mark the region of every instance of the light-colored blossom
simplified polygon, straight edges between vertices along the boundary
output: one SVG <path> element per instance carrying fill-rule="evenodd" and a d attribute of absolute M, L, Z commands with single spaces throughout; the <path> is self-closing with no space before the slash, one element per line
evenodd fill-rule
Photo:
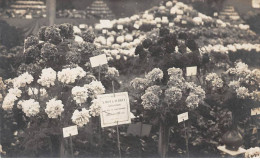
<path fill-rule="evenodd" d="M 237 97 L 243 99 L 247 98 L 249 96 L 249 92 L 247 88 L 245 87 L 238 87 L 240 88 L 236 89 Z"/>
<path fill-rule="evenodd" d="M 228 85 L 233 91 L 234 89 L 234 91 L 240 87 L 240 82 L 238 81 L 232 81 L 231 82 L 230 81 Z"/>
<path fill-rule="evenodd" d="M 58 80 L 63 83 L 67 84 L 76 83 L 74 82 L 78 79 L 80 79 L 86 76 L 86 72 L 80 67 L 75 67 L 77 68 L 71 68 L 73 69 L 69 68 L 63 69 L 63 70 L 58 72 Z"/>
<path fill-rule="evenodd" d="M 43 68 L 41 75 L 40 74 L 40 79 L 37 80 L 37 82 L 41 85 L 49 88 L 49 87 L 54 85 L 55 84 L 56 76 L 57 73 L 51 68 L 45 68 L 44 70 Z"/>
<path fill-rule="evenodd" d="M 27 117 L 36 116 L 40 111 L 40 107 L 39 102 L 38 102 L 33 99 L 28 99 L 30 100 L 24 100 L 21 105 L 22 105 L 22 110 L 25 114 Z"/>
<path fill-rule="evenodd" d="M 148 87 L 145 91 L 145 93 L 151 92 L 158 96 L 160 96 L 162 94 L 162 90 L 161 90 L 160 86 L 156 85 L 155 85 Z"/>
<path fill-rule="evenodd" d="M 163 71 L 162 70 L 158 68 L 155 68 L 147 74 L 145 76 L 146 79 L 150 81 L 154 82 L 158 80 L 160 81 L 163 77 Z"/>
<path fill-rule="evenodd" d="M 105 77 L 114 78 L 119 77 L 119 73 L 117 69 L 114 67 L 108 67 L 108 71 L 106 73 Z"/>
<path fill-rule="evenodd" d="M 71 92 L 74 100 L 75 100 L 77 104 L 81 104 L 85 103 L 88 97 L 88 90 L 84 87 L 76 86 L 74 87 L 73 87 Z"/>
<path fill-rule="evenodd" d="M 165 99 L 168 104 L 175 103 L 179 101 L 180 99 L 181 101 L 182 95 L 182 90 L 179 88 L 175 87 L 171 87 L 165 90 Z"/>
<path fill-rule="evenodd" d="M 73 114 L 71 120 L 72 118 L 72 122 L 79 126 L 80 127 L 81 127 L 87 124 L 88 123 L 91 116 L 90 117 L 89 111 L 84 108 L 80 111 L 79 110 L 75 110 Z"/>
<path fill-rule="evenodd" d="M 190 94 L 186 99 L 185 102 L 186 102 L 186 106 L 191 109 L 193 109 L 197 107 L 198 107 L 198 105 L 200 101 L 199 97 L 198 96 L 198 95 L 191 93 Z"/>
<path fill-rule="evenodd" d="M 25 73 L 24 73 L 21 75 L 17 77 L 12 80 L 13 83 L 13 87 L 16 88 L 24 87 L 27 85 L 25 84 L 30 84 L 33 80 L 33 76 L 27 72 Z"/>
<path fill-rule="evenodd" d="M 46 107 L 45 111 L 49 118 L 59 118 L 57 117 L 62 115 L 60 114 L 64 111 L 63 106 L 65 105 L 63 105 L 61 100 L 57 100 L 54 98 L 50 100 L 46 103 Z"/>
<path fill-rule="evenodd" d="M 145 93 L 141 98 L 142 100 L 142 104 L 145 110 L 146 109 L 150 110 L 152 109 L 156 109 L 159 103 L 159 101 L 160 101 L 158 96 L 151 92 L 149 92 Z"/>
<path fill-rule="evenodd" d="M 92 103 L 89 110 L 91 115 L 94 117 L 97 116 L 99 116 L 101 111 L 101 103 L 98 99 L 94 99 L 93 101 L 92 99 Z"/>
<path fill-rule="evenodd" d="M 28 88 L 28 95 L 31 96 L 36 95 L 37 96 L 39 91 L 38 90 L 37 88 Z"/>
<path fill-rule="evenodd" d="M 5 97 L 3 101 L 2 108 L 5 110 L 11 110 L 13 108 L 14 104 L 14 103 L 17 99 L 16 95 L 9 93 L 5 96 Z"/>
<path fill-rule="evenodd" d="M 183 71 L 179 68 L 171 67 L 173 68 L 170 68 L 166 71 L 168 71 L 168 74 L 171 78 L 171 76 L 181 78 L 183 77 Z"/>
<path fill-rule="evenodd" d="M 140 92 L 141 91 L 145 90 L 149 84 L 149 81 L 146 79 L 140 78 L 137 78 L 133 79 L 130 83 L 130 85 L 136 90 Z"/>
<path fill-rule="evenodd" d="M 93 81 L 87 86 L 83 86 L 86 87 L 92 91 L 94 95 L 95 99 L 97 95 L 104 94 L 105 92 L 105 88 L 100 81 Z"/>
<path fill-rule="evenodd" d="M 8 93 L 13 94 L 18 98 L 21 97 L 22 91 L 20 89 L 16 88 L 12 88 L 8 90 Z"/>
<path fill-rule="evenodd" d="M 209 73 L 206 77 L 206 79 L 207 83 L 211 86 L 213 90 L 215 90 L 223 87 L 223 82 L 221 78 L 215 73 Z"/>

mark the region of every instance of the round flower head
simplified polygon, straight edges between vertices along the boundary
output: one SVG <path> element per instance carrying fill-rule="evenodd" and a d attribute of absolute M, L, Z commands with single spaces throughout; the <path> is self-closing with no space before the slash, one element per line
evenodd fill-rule
<path fill-rule="evenodd" d="M 84 108 L 83 107 L 82 111 L 75 110 L 72 116 L 72 118 L 71 118 L 73 123 L 74 123 L 80 127 L 81 127 L 87 124 L 89 121 L 90 116 L 89 111 Z"/>
<path fill-rule="evenodd" d="M 101 109 L 101 104 L 99 100 L 98 99 L 94 99 L 93 101 L 92 99 L 92 105 L 90 107 L 90 113 L 93 117 L 98 116 L 100 115 Z"/>
<path fill-rule="evenodd" d="M 171 68 L 168 69 L 168 74 L 171 78 L 171 76 L 181 78 L 183 77 L 183 73 L 181 69 L 180 68 L 176 68 L 173 67 Z"/>
<path fill-rule="evenodd" d="M 58 80 L 63 83 L 68 84 L 75 83 L 76 79 L 80 79 L 84 77 L 85 75 L 86 77 L 86 73 L 81 67 L 78 67 L 74 68 L 71 69 L 69 68 L 63 69 L 63 70 L 58 72 Z"/>
<path fill-rule="evenodd" d="M 221 78 L 215 73 L 209 73 L 206 77 L 206 81 L 209 83 L 213 90 L 218 89 L 223 87 L 223 82 Z"/>
<path fill-rule="evenodd" d="M 22 110 L 25 114 L 27 117 L 36 116 L 40 111 L 40 106 L 38 101 L 37 103 L 34 99 L 30 99 L 28 100 L 24 100 L 22 103 Z"/>
<path fill-rule="evenodd" d="M 16 95 L 9 93 L 8 93 L 4 99 L 3 101 L 2 108 L 5 110 L 11 110 L 13 108 L 14 104 L 14 103 L 17 99 Z"/>
<path fill-rule="evenodd" d="M 33 80 L 32 74 L 31 76 L 27 71 L 26 73 L 24 73 L 18 77 L 14 78 L 13 80 L 13 84 L 14 88 L 26 87 L 25 86 L 26 84 L 30 84 Z"/>
<path fill-rule="evenodd" d="M 238 81 L 232 81 L 227 85 L 233 90 L 235 90 L 239 88 L 240 86 L 240 82 Z"/>
<path fill-rule="evenodd" d="M 93 81 L 86 87 L 90 88 L 90 89 L 93 93 L 95 97 L 98 95 L 105 93 L 105 89 L 101 82 L 99 81 Z"/>
<path fill-rule="evenodd" d="M 158 80 L 161 80 L 163 77 L 163 71 L 158 68 L 155 68 L 151 71 L 145 76 L 147 80 L 154 82 Z"/>
<path fill-rule="evenodd" d="M 155 85 L 148 87 L 145 91 L 145 93 L 151 92 L 158 96 L 160 96 L 162 94 L 162 90 L 161 90 L 160 86 L 156 85 Z"/>
<path fill-rule="evenodd" d="M 130 84 L 134 89 L 138 91 L 142 91 L 145 90 L 145 87 L 146 89 L 149 83 L 150 82 L 146 79 L 140 78 L 136 78 L 130 82 Z"/>
<path fill-rule="evenodd" d="M 199 97 L 198 96 L 198 95 L 191 93 L 190 94 L 187 98 L 185 102 L 186 102 L 186 106 L 191 109 L 193 109 L 197 107 L 198 107 L 198 105 L 200 101 Z"/>
<path fill-rule="evenodd" d="M 22 91 L 20 89 L 16 88 L 12 88 L 8 90 L 8 93 L 13 94 L 18 98 L 21 97 Z"/>
<path fill-rule="evenodd" d="M 154 94 L 155 93 L 149 92 L 147 93 L 146 93 L 141 97 L 142 101 L 142 106 L 143 104 L 144 109 L 150 109 L 148 110 L 155 109 L 156 109 L 159 103 L 159 97 Z"/>
<path fill-rule="evenodd" d="M 88 97 L 88 90 L 84 87 L 77 86 L 73 87 L 71 92 L 72 92 L 73 99 L 75 100 L 77 104 L 81 104 L 85 103 Z"/>
<path fill-rule="evenodd" d="M 49 118 L 59 118 L 57 117 L 62 115 L 60 114 L 64 111 L 63 106 L 65 105 L 63 105 L 61 100 L 56 100 L 55 98 L 50 100 L 48 100 L 50 101 L 46 103 L 46 107 L 45 111 L 47 114 Z"/>
<path fill-rule="evenodd" d="M 113 78 L 119 77 L 119 73 L 117 69 L 113 67 L 108 67 L 108 71 L 106 73 L 106 77 Z"/>
<path fill-rule="evenodd" d="M 38 95 L 38 91 L 39 92 L 37 88 L 29 88 L 28 90 L 28 94 L 29 96 Z"/>
<path fill-rule="evenodd" d="M 168 104 L 175 103 L 179 101 L 182 97 L 182 93 L 181 89 L 175 87 L 171 87 L 166 90 L 165 91 L 165 99 Z"/>
<path fill-rule="evenodd" d="M 37 82 L 43 86 L 48 87 L 49 89 L 49 87 L 54 85 L 55 84 L 56 76 L 56 72 L 51 68 L 46 68 L 42 70 L 42 75 L 41 73 L 40 79 L 37 80 Z"/>
<path fill-rule="evenodd" d="M 238 87 L 240 88 L 236 89 L 237 97 L 243 99 L 247 98 L 249 96 L 249 92 L 247 88 L 245 87 Z"/>

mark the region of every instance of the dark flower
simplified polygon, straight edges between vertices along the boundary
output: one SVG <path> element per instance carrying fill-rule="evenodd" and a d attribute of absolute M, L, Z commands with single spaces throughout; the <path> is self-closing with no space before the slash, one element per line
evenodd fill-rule
<path fill-rule="evenodd" d="M 142 42 L 142 44 L 145 49 L 149 48 L 152 44 L 152 40 L 148 38 L 146 39 Z"/>
<path fill-rule="evenodd" d="M 34 36 L 30 36 L 26 38 L 24 42 L 24 48 L 26 49 L 30 47 L 30 46 L 37 45 L 39 41 L 38 37 Z"/>
<path fill-rule="evenodd" d="M 51 43 L 55 44 L 55 45 L 59 44 L 62 40 L 60 33 L 60 29 L 55 26 L 50 26 L 46 28 L 45 31 L 45 40 L 50 42 Z"/>
<path fill-rule="evenodd" d="M 142 45 L 138 45 L 135 50 L 135 55 L 140 55 L 140 53 L 144 52 L 144 49 Z"/>
<path fill-rule="evenodd" d="M 159 32 L 159 36 L 162 37 L 163 37 L 169 34 L 170 33 L 169 29 L 165 28 L 161 28 Z"/>
<path fill-rule="evenodd" d="M 48 26 L 43 26 L 39 29 L 38 36 L 39 40 L 45 41 L 45 31 L 47 27 Z"/>
<path fill-rule="evenodd" d="M 84 41 L 88 42 L 93 43 L 95 39 L 95 35 L 94 32 L 93 32 L 89 30 L 85 32 L 83 32 L 82 37 Z"/>
<path fill-rule="evenodd" d="M 57 27 L 60 29 L 60 35 L 65 38 L 68 39 L 73 38 L 73 32 L 74 34 L 73 27 L 72 25 L 68 23 L 63 23 L 65 24 L 61 24 Z"/>
<path fill-rule="evenodd" d="M 196 40 L 191 39 L 187 39 L 185 42 L 186 46 L 191 50 L 193 51 L 198 50 L 198 46 L 196 42 L 194 41 Z"/>

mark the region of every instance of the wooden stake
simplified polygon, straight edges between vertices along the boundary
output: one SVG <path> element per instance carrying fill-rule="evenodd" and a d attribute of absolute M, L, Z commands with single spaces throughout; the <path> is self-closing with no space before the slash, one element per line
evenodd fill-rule
<path fill-rule="evenodd" d="M 183 119 L 184 124 L 185 134 L 186 147 L 186 151 L 187 157 L 189 157 L 189 153 L 188 140 L 187 130 L 186 127 L 185 122 Z"/>
<path fill-rule="evenodd" d="M 71 152 L 71 156 L 74 157 L 73 148 L 72 141 L 72 137 L 70 133 L 70 146 Z"/>
<path fill-rule="evenodd" d="M 101 68 L 99 64 L 98 74 L 99 72 L 98 77 L 99 82 L 100 80 L 100 76 Z"/>
<path fill-rule="evenodd" d="M 118 121 L 117 122 L 117 140 L 118 146 L 119 156 L 121 159 L 121 152 L 120 141 L 119 134 Z"/>

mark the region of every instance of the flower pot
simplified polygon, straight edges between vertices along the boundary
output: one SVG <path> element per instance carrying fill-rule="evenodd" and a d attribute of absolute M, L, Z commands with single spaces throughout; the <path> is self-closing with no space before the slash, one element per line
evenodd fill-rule
<path fill-rule="evenodd" d="M 224 134 L 222 138 L 222 142 L 226 145 L 226 149 L 234 151 L 237 151 L 239 147 L 243 144 L 243 139 L 240 133 L 236 130 L 230 130 L 228 131 Z"/>

